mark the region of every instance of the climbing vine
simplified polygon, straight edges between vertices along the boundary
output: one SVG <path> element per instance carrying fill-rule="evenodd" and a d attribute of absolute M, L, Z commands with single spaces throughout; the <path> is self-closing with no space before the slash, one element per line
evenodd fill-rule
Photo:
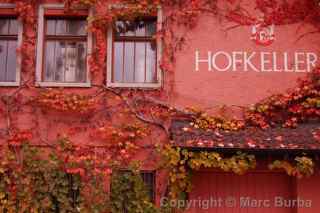
<path fill-rule="evenodd" d="M 111 212 L 117 213 L 124 211 L 132 213 L 144 212 L 149 213 L 153 213 L 160 212 L 150 199 L 148 195 L 148 191 L 142 179 L 137 166 L 133 164 L 127 171 L 121 171 L 114 172 L 111 181 Z"/>
<path fill-rule="evenodd" d="M 49 111 L 51 110 L 63 112 L 67 112 L 84 113 L 91 111 L 95 109 L 96 100 L 92 97 L 84 95 L 76 94 L 67 94 L 62 90 L 53 90 L 49 89 L 40 93 L 37 97 L 33 102 L 35 104 L 44 109 Z"/>
<path fill-rule="evenodd" d="M 277 160 L 270 164 L 269 167 L 271 170 L 276 169 L 284 169 L 288 175 L 293 176 L 295 176 L 299 178 L 306 177 L 310 177 L 314 172 L 314 163 L 312 159 L 308 157 L 304 156 L 300 157 L 296 157 L 294 160 L 294 163 L 284 160 Z"/>
<path fill-rule="evenodd" d="M 180 109 L 170 106 L 167 102 L 174 83 L 173 75 L 177 52 L 183 49 L 187 42 L 185 37 L 197 24 L 201 14 L 207 13 L 219 17 L 223 17 L 240 26 L 255 24 L 258 20 L 241 7 L 240 0 L 226 0 L 227 10 L 219 10 L 218 1 L 206 0 L 116 0 L 63 0 L 66 13 L 73 11 L 80 6 L 93 7 L 94 13 L 88 17 L 89 24 L 88 30 L 94 34 L 95 42 L 93 51 L 89 58 L 91 76 L 94 83 L 90 89 L 83 93 L 75 89 L 41 89 L 34 86 L 35 76 L 35 54 L 37 26 L 37 8 L 41 0 L 7 0 L 2 2 L 16 3 L 15 10 L 24 27 L 23 42 L 18 51 L 22 58 L 22 78 L 20 87 L 10 89 L 4 88 L 1 97 L 0 111 L 1 117 L 1 139 L 8 142 L 3 144 L 0 167 L 0 211 L 5 212 L 106 212 L 111 211 L 118 212 L 124 208 L 129 212 L 153 212 L 157 211 L 146 195 L 144 187 L 136 169 L 123 175 L 120 168 L 127 167 L 141 149 L 149 154 L 152 161 L 157 162 L 157 158 L 153 156 L 156 142 L 161 143 L 161 154 L 169 174 L 170 198 L 187 198 L 187 194 L 191 189 L 192 170 L 207 168 L 219 169 L 241 175 L 256 167 L 256 160 L 254 155 L 238 152 L 233 155 L 226 155 L 216 152 L 196 152 L 167 145 L 168 141 L 168 123 L 176 116 L 185 116 L 191 118 L 190 127 L 208 131 L 212 130 L 233 131 L 245 130 L 248 126 L 265 129 L 279 126 L 293 128 L 304 122 L 320 122 L 320 70 L 316 69 L 311 75 L 300 81 L 297 87 L 284 94 L 274 95 L 245 110 L 244 120 L 227 119 L 221 116 L 216 116 L 194 109 Z M 106 30 L 117 20 L 123 18 L 134 20 L 142 16 L 154 16 L 160 8 L 165 11 L 163 23 L 156 36 L 163 44 L 162 57 L 160 65 L 163 72 L 164 80 L 163 86 L 160 90 L 149 91 L 134 89 L 114 89 L 105 87 L 100 78 L 105 82 L 106 52 L 107 47 Z M 255 0 L 256 7 L 263 15 L 265 25 L 273 24 L 280 25 L 304 22 L 310 23 L 319 30 L 319 2 L 315 0 L 295 0 L 290 4 L 286 1 Z M 315 164 L 310 158 L 304 156 L 295 158 L 294 163 L 286 161 L 276 161 L 270 165 L 270 169 L 283 169 L 290 175 L 300 177 L 313 175 Z M 84 134 L 89 135 L 87 144 L 74 143 L 71 137 Z M 111 190 L 111 196 L 104 183 L 112 176 L 114 186 Z M 31 118 L 29 123 L 22 125 L 23 114 L 28 114 Z M 164 140 L 157 133 L 159 129 L 165 132 Z M 320 130 L 314 133 L 314 137 L 319 141 Z M 62 130 L 54 135 L 53 127 Z M 58 137 L 56 141 L 52 141 L 50 134 Z M 129 200 L 128 206 L 122 205 L 125 199 Z M 188 133 L 189 126 L 182 130 Z M 174 30 L 182 27 L 182 32 Z M 94 147 L 90 142 L 96 142 Z"/>
<path fill-rule="evenodd" d="M 255 169 L 256 165 L 256 160 L 254 155 L 250 155 L 245 153 L 239 152 L 232 156 L 224 156 L 217 152 L 207 152 L 209 151 L 198 152 L 190 151 L 186 149 L 176 148 L 167 145 L 161 152 L 165 159 L 164 164 L 170 168 L 169 180 L 170 184 L 170 189 L 169 196 L 173 199 L 187 199 L 187 193 L 192 190 L 192 186 L 191 182 L 192 178 L 192 171 L 196 171 L 204 168 L 220 169 L 226 172 L 232 172 L 236 174 L 242 175 L 246 173 L 249 169 Z"/>
<path fill-rule="evenodd" d="M 304 79 L 300 81 L 298 86 L 291 91 L 283 94 L 274 95 L 262 101 L 251 108 L 246 112 L 246 118 L 247 122 L 262 128 L 266 128 L 273 127 L 279 125 L 292 128 L 297 127 L 298 123 L 303 123 L 309 121 L 319 121 L 320 115 L 320 83 L 319 76 L 320 70 L 316 69 L 309 78 Z"/>

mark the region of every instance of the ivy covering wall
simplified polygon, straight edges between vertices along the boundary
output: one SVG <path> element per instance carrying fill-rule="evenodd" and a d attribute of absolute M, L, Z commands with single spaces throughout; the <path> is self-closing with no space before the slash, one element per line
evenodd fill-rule
<path fill-rule="evenodd" d="M 92 79 L 95 83 L 87 91 L 61 88 L 53 89 L 34 87 L 36 61 L 35 61 L 37 22 L 37 9 L 41 0 L 9 0 L 4 2 L 16 3 L 15 10 L 24 26 L 23 45 L 17 50 L 22 57 L 22 77 L 21 86 L 14 88 L 0 88 L 1 100 L 0 104 L 2 152 L 0 158 L 0 211 L 11 213 L 66 212 L 121 212 L 124 208 L 128 213 L 163 212 L 168 210 L 157 208 L 148 197 L 137 167 L 133 167 L 131 172 L 124 174 L 119 171 L 132 165 L 133 160 L 142 152 L 147 157 L 138 164 L 152 163 L 169 174 L 162 184 L 168 186 L 170 199 L 184 199 L 192 187 L 190 178 L 193 171 L 203 168 L 214 168 L 240 175 L 256 167 L 257 161 L 255 155 L 238 152 L 226 156 L 217 152 L 196 152 L 172 146 L 170 142 L 169 124 L 174 117 L 186 116 L 193 120 L 192 125 L 202 129 L 233 131 L 243 130 L 249 126 L 264 129 L 280 126 L 284 128 L 293 128 L 309 121 L 320 122 L 320 73 L 319 68 L 297 84 L 297 87 L 285 94 L 274 95 L 262 101 L 251 108 L 244 108 L 244 118 L 240 120 L 226 120 L 214 115 L 209 115 L 199 109 L 180 109 L 170 105 L 168 101 L 174 82 L 173 76 L 176 54 L 187 45 L 184 35 L 175 34 L 175 27 L 182 27 L 187 34 L 195 27 L 201 14 L 206 13 L 222 17 L 240 26 L 252 25 L 257 20 L 245 12 L 238 1 L 228 0 L 229 10 L 219 10 L 217 1 L 205 0 L 119 0 L 115 3 L 127 5 L 119 8 L 109 7 L 116 1 L 102 0 L 64 0 L 66 14 L 79 6 L 92 7 L 96 12 L 88 18 L 90 31 L 94 34 L 95 42 L 94 51 L 89 57 Z M 106 48 L 106 30 L 116 20 L 122 18 L 133 19 L 154 13 L 160 6 L 165 10 L 169 8 L 164 19 L 162 30 L 157 33 L 157 37 L 163 41 L 163 52 L 161 66 L 165 78 L 161 89 L 150 91 L 135 89 L 114 89 L 105 86 Z M 265 24 L 285 25 L 291 23 L 307 22 L 319 29 L 320 9 L 316 0 L 297 0 L 289 3 L 285 1 L 255 0 L 256 6 L 265 16 Z M 314 159 L 302 153 L 291 160 L 277 159 L 270 165 L 270 169 L 284 169 L 290 176 L 307 177 L 313 174 L 316 167 Z M 78 143 L 79 135 L 85 135 L 88 139 L 86 144 Z M 320 140 L 320 131 L 314 133 L 314 138 Z M 27 125 L 23 125 L 25 118 L 29 120 Z M 110 189 L 110 178 L 113 185 Z"/>

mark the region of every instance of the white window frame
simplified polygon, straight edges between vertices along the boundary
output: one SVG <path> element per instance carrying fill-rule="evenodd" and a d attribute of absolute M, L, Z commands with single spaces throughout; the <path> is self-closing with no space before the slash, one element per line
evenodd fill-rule
<path fill-rule="evenodd" d="M 87 55 L 86 69 L 87 75 L 86 82 L 81 83 L 65 82 L 48 82 L 42 81 L 43 66 L 44 50 L 44 31 L 45 13 L 45 9 L 59 9 L 63 10 L 65 5 L 61 4 L 43 4 L 39 6 L 38 19 L 38 36 L 37 41 L 36 74 L 36 86 L 43 87 L 91 87 L 90 72 L 89 58 L 88 56 L 91 55 L 92 51 L 92 47 L 93 39 L 92 33 L 88 31 L 87 34 Z M 92 16 L 92 11 L 90 8 L 88 11 L 88 16 Z"/>
<path fill-rule="evenodd" d="M 114 30 L 112 26 L 108 27 L 107 40 L 107 87 L 131 88 L 145 88 L 156 89 L 161 87 L 162 83 L 163 76 L 162 71 L 160 66 L 162 54 L 162 43 L 161 38 L 157 38 L 156 45 L 157 43 L 157 54 L 156 52 L 157 57 L 156 61 L 157 71 L 157 82 L 153 83 L 126 83 L 112 82 L 113 68 L 113 30 Z M 157 11 L 157 31 L 160 31 L 162 28 L 163 16 L 161 7 L 159 7 Z"/>
<path fill-rule="evenodd" d="M 16 81 L 14 82 L 0 82 L 0 86 L 11 87 L 15 87 L 20 85 L 21 70 L 21 66 L 22 60 L 21 54 L 16 54 Z M 23 25 L 19 19 L 17 17 L 18 30 L 18 34 L 17 47 L 20 48 L 22 44 L 23 36 Z M 16 7 L 15 4 L 5 3 L 1 3 L 0 6 L 0 8 L 5 9 L 13 9 Z"/>

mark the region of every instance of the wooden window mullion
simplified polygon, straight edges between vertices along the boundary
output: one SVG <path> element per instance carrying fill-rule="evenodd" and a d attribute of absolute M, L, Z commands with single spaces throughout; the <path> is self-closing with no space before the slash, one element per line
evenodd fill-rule
<path fill-rule="evenodd" d="M 132 41 L 130 42 L 137 41 L 143 42 L 146 41 L 154 41 L 155 39 L 151 37 L 146 37 L 138 36 L 140 37 L 130 36 L 119 36 L 117 37 L 116 37 L 114 41 Z"/>
<path fill-rule="evenodd" d="M 46 41 L 51 40 L 72 41 L 80 42 L 84 42 L 88 39 L 84 36 L 46 36 Z"/>
<path fill-rule="evenodd" d="M 17 41 L 18 40 L 18 36 L 16 35 L 0 35 L 0 40 L 6 40 L 15 41 L 16 40 Z"/>

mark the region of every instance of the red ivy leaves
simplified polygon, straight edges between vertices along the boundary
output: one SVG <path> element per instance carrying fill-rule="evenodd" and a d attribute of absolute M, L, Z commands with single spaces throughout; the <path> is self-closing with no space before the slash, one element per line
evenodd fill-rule
<path fill-rule="evenodd" d="M 297 126 L 299 122 L 310 121 L 320 121 L 320 90 L 319 77 L 320 75 L 319 68 L 312 73 L 313 74 L 305 79 L 300 81 L 299 86 L 292 91 L 289 91 L 285 94 L 272 96 L 255 105 L 254 107 L 246 112 L 245 116 L 247 123 L 263 128 L 267 128 L 271 126 L 281 125 L 285 127 L 289 127 L 293 128 Z"/>
<path fill-rule="evenodd" d="M 49 109 L 62 112 L 68 112 L 84 114 L 83 113 L 93 112 L 97 103 L 96 99 L 90 96 L 83 95 L 71 93 L 70 94 L 66 94 L 63 90 L 59 89 L 57 90 L 49 89 L 42 92 L 35 98 L 34 102 L 45 109 Z"/>
<path fill-rule="evenodd" d="M 32 132 L 27 130 L 22 130 L 24 131 L 18 131 L 13 134 L 8 140 L 8 144 L 14 146 L 19 146 L 26 142 L 27 142 L 31 141 L 33 137 Z"/>

